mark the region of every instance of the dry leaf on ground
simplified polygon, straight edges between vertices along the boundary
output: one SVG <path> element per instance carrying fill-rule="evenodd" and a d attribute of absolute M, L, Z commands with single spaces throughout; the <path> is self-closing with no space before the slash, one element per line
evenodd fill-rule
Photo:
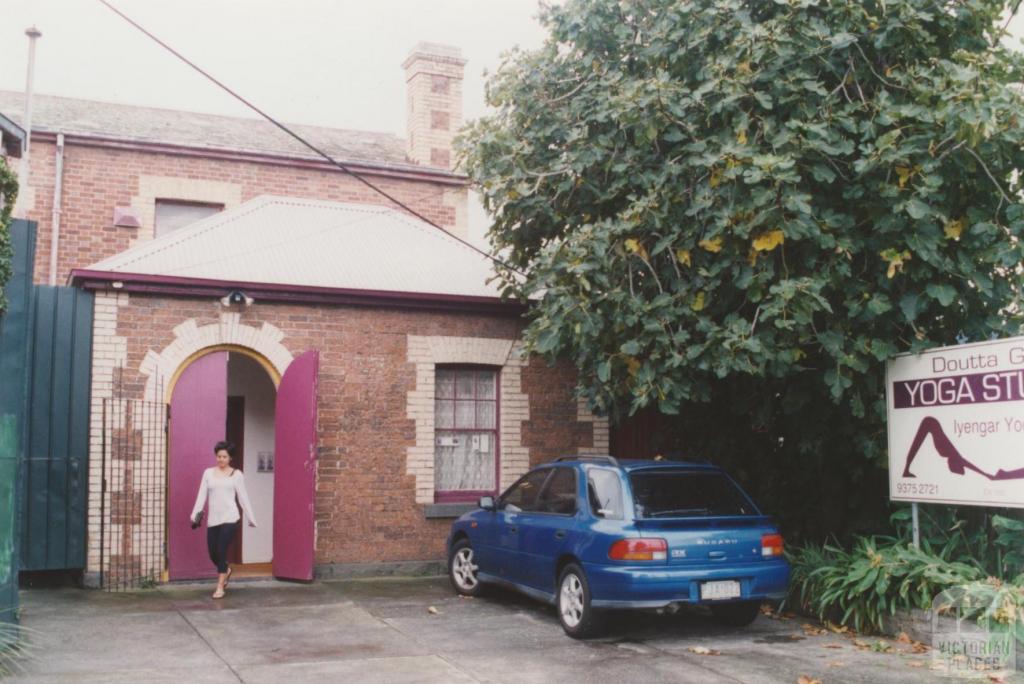
<path fill-rule="evenodd" d="M 845 633 L 849 631 L 848 627 L 844 625 L 837 625 L 830 621 L 826 621 L 825 624 L 828 629 L 835 633 L 841 634 Z"/>
<path fill-rule="evenodd" d="M 797 684 L 821 684 L 821 680 L 810 677 L 806 675 L 800 675 L 797 681 Z"/>
<path fill-rule="evenodd" d="M 925 666 L 925 662 L 918 660 L 907 661 L 907 666 L 915 668 L 921 668 Z"/>
<path fill-rule="evenodd" d="M 705 655 L 716 656 L 721 654 L 720 651 L 701 646 L 696 646 L 692 647 L 689 647 L 688 650 L 693 653 L 699 655 Z"/>
<path fill-rule="evenodd" d="M 429 606 L 427 609 L 428 613 L 436 615 L 441 613 L 440 612 L 437 608 L 433 606 Z"/>
<path fill-rule="evenodd" d="M 843 647 L 841 644 L 831 643 L 827 644 L 822 645 L 824 648 L 835 649 L 842 649 Z"/>
<path fill-rule="evenodd" d="M 909 636 L 908 636 L 906 632 L 900 632 L 896 639 L 898 643 L 908 644 L 913 642 Z"/>

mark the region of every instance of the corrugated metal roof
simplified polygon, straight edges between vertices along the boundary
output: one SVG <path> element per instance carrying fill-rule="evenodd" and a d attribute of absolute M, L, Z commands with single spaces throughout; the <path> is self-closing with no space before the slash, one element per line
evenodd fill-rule
<path fill-rule="evenodd" d="M 305 159 L 321 159 L 268 121 L 224 116 L 35 94 L 33 98 L 32 131 L 101 137 L 129 142 L 166 144 L 213 150 L 277 155 Z M 393 134 L 288 124 L 293 130 L 334 158 L 344 161 L 362 161 L 422 169 L 406 157 L 404 139 Z M 24 93 L 0 90 L 0 111 L 19 124 L 23 124 Z"/>
<path fill-rule="evenodd" d="M 492 260 L 457 239 L 413 217 L 385 207 L 339 203 L 287 197 L 261 196 L 241 205 L 135 247 L 93 265 L 89 270 L 244 282 L 428 294 L 499 297 L 498 287 L 486 282 L 492 275 Z"/>

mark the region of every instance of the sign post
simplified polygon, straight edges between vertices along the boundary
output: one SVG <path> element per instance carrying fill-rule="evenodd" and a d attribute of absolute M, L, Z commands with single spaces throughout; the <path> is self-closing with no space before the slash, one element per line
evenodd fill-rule
<path fill-rule="evenodd" d="M 913 511 L 914 542 L 919 544 L 918 502 L 1024 508 L 1024 337 L 927 350 L 921 354 L 897 356 L 887 362 L 886 381 L 891 500 L 914 502 Z"/>
<path fill-rule="evenodd" d="M 912 511 L 912 539 L 914 547 L 918 549 L 920 548 L 920 538 L 919 515 L 918 503 L 916 501 L 911 503 Z"/>

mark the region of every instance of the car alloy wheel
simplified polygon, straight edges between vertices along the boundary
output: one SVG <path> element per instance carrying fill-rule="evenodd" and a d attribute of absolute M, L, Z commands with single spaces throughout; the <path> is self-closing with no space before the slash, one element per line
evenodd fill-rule
<path fill-rule="evenodd" d="M 583 588 L 578 576 L 570 573 L 563 578 L 560 592 L 559 603 L 562 620 L 571 628 L 577 627 L 583 618 Z"/>
<path fill-rule="evenodd" d="M 481 590 L 481 583 L 478 576 L 479 567 L 475 562 L 473 549 L 468 540 L 464 539 L 454 545 L 449 560 L 449 576 L 455 590 L 460 594 L 467 596 L 477 596 Z"/>
<path fill-rule="evenodd" d="M 571 562 L 563 570 L 559 579 L 556 603 L 559 619 L 564 631 L 573 638 L 584 638 L 595 635 L 600 629 L 600 614 L 591 607 L 590 589 L 585 574 L 577 564 Z"/>

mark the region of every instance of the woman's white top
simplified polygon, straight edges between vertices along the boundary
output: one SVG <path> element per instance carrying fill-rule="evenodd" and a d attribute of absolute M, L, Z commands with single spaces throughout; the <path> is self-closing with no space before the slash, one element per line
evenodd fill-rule
<path fill-rule="evenodd" d="M 256 525 L 246 488 L 242 471 L 234 470 L 232 475 L 218 475 L 216 466 L 204 471 L 196 501 L 189 520 L 194 520 L 209 498 L 209 507 L 207 521 L 208 527 L 235 522 L 240 519 L 235 495 L 251 525 Z"/>

